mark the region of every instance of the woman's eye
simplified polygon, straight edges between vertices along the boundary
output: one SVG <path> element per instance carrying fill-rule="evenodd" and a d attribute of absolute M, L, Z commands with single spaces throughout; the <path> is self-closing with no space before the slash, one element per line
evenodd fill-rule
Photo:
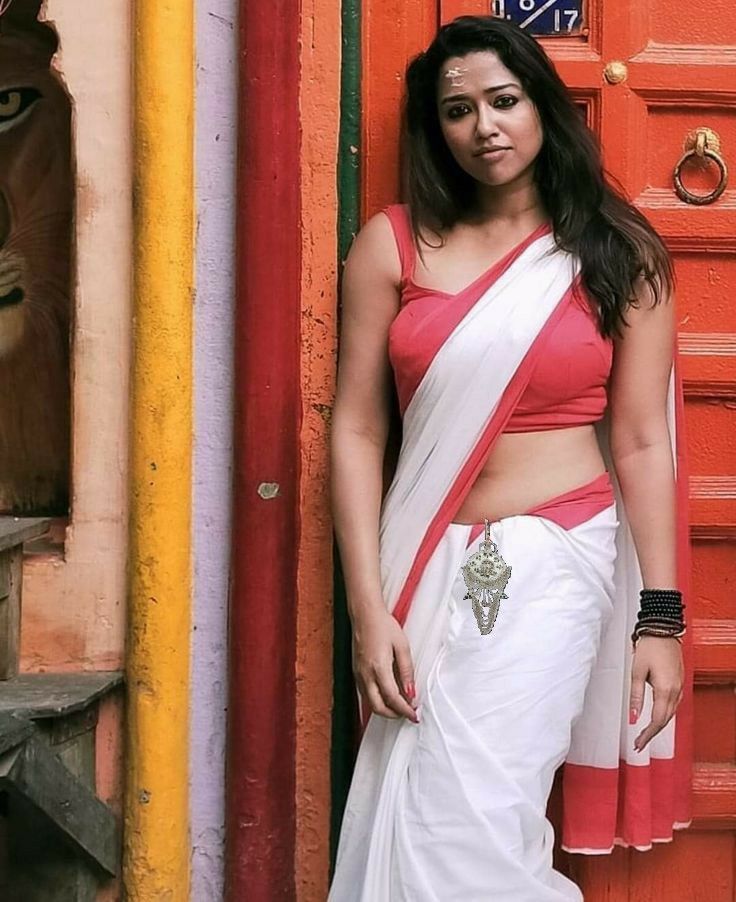
<path fill-rule="evenodd" d="M 448 112 L 448 118 L 454 119 L 458 118 L 466 112 L 468 108 L 466 105 L 458 105 L 450 108 Z"/>
<path fill-rule="evenodd" d="M 27 111 L 31 108 L 36 101 L 42 97 L 41 93 L 33 87 L 20 87 L 0 91 L 0 131 L 7 129 Z"/>
<path fill-rule="evenodd" d="M 493 105 L 502 108 L 509 108 L 513 106 L 518 102 L 518 98 L 512 95 L 503 95 L 496 98 Z"/>

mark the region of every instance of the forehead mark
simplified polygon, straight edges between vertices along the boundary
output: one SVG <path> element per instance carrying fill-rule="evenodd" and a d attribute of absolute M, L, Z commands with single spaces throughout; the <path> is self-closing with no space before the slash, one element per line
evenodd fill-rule
<path fill-rule="evenodd" d="M 450 84 L 453 87 L 463 86 L 466 83 L 462 75 L 468 71 L 468 67 L 461 67 L 450 68 L 444 73 L 445 77 L 451 79 Z"/>

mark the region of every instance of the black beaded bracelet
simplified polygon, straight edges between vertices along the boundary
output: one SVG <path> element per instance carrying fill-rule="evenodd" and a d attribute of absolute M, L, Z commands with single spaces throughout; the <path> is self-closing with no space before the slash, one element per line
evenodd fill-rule
<path fill-rule="evenodd" d="M 654 594 L 648 593 L 641 591 L 640 596 L 642 602 L 646 602 L 663 603 L 667 604 L 672 603 L 680 603 L 682 599 L 681 593 L 676 594 Z"/>
<path fill-rule="evenodd" d="M 667 608 L 659 608 L 641 607 L 638 613 L 638 616 L 646 616 L 659 615 L 680 618 L 685 610 L 684 604 L 680 606 Z"/>
<path fill-rule="evenodd" d="M 684 619 L 684 611 L 686 606 L 682 602 L 682 594 L 680 590 L 674 589 L 653 589 L 640 589 L 640 606 L 635 627 L 631 635 L 632 646 L 634 650 L 640 636 L 645 635 L 674 638 L 681 643 L 681 637 L 686 633 L 686 625 Z"/>
<path fill-rule="evenodd" d="M 660 589 L 642 589 L 640 592 L 640 609 L 646 613 L 652 612 L 663 613 L 681 613 L 684 607 L 682 603 L 682 593 L 678 590 L 672 589 L 668 590 Z"/>

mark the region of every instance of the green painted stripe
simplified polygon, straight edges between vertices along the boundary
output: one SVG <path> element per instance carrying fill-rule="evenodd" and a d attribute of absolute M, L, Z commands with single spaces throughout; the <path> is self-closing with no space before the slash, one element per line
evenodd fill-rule
<path fill-rule="evenodd" d="M 360 224 L 360 71 L 361 57 L 360 0 L 341 0 L 342 41 L 340 123 L 337 176 L 338 180 L 338 290 L 341 285 L 342 266 Z M 351 625 L 347 611 L 345 587 L 336 542 L 333 546 L 335 565 L 333 585 L 334 611 L 333 710 L 332 721 L 331 774 L 330 879 L 332 878 L 340 827 L 352 773 L 358 736 L 356 706 L 351 657 Z M 338 325 L 341 314 L 338 305 Z"/>
<path fill-rule="evenodd" d="M 340 124 L 338 163 L 338 248 L 340 262 L 344 261 L 352 241 L 359 228 L 360 218 L 360 143 L 361 90 L 360 79 L 361 57 L 360 0 L 342 0 L 342 46 Z"/>

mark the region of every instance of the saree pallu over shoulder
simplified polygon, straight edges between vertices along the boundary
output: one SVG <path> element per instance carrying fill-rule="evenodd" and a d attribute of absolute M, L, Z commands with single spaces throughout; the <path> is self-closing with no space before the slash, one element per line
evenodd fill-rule
<path fill-rule="evenodd" d="M 453 323 L 414 391 L 404 413 L 402 445 L 393 481 L 383 501 L 379 527 L 380 572 L 384 602 L 405 631 L 411 647 L 419 699 L 446 637 L 448 621 L 443 605 L 463 561 L 471 527 L 448 529 L 522 394 L 554 328 L 572 299 L 579 277 L 579 260 L 558 248 L 551 233 L 533 240 L 490 286 L 486 284 L 458 322 Z M 628 725 L 628 700 L 632 651 L 629 636 L 636 620 L 642 583 L 634 545 L 610 455 L 608 414 L 596 424 L 596 433 L 611 476 L 618 512 L 613 608 L 604 628 L 580 716 L 573 724 L 569 751 L 562 768 L 562 849 L 593 854 L 610 852 L 617 843 L 643 849 L 672 838 L 673 829 L 687 827 L 691 819 L 692 719 L 692 630 L 684 636 L 685 694 L 675 716 L 641 753 L 634 752 L 632 743 L 652 713 L 651 687 L 646 683 L 643 710 L 637 725 Z M 363 729 L 341 830 L 337 861 L 339 887 L 330 900 L 392 898 L 386 875 L 391 873 L 395 817 L 416 738 L 416 726 L 404 718 L 393 719 L 372 715 L 358 695 Z M 689 533 L 682 387 L 675 346 L 668 390 L 667 417 L 677 481 L 678 585 L 691 614 Z M 345 892 L 351 881 L 365 881 L 362 891 Z"/>

